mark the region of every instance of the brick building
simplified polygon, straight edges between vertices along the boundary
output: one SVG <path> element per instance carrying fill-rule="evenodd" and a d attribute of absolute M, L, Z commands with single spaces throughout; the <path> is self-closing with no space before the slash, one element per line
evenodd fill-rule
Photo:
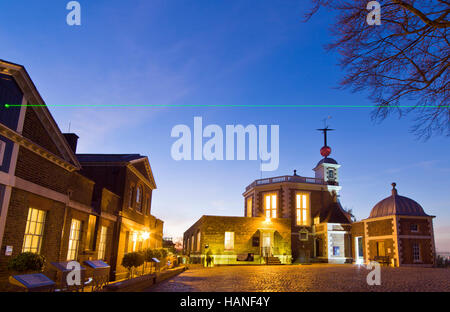
<path fill-rule="evenodd" d="M 163 221 L 151 215 L 151 205 L 152 193 L 156 186 L 148 158 L 137 154 L 112 155 L 108 154 L 78 154 L 77 156 L 82 166 L 81 173 L 95 181 L 93 201 L 94 207 L 98 207 L 104 199 L 103 193 L 105 189 L 110 190 L 117 196 L 118 204 L 118 210 L 113 213 L 117 216 L 113 237 L 113 256 L 110 263 L 115 269 L 114 273 L 117 279 L 126 278 L 127 271 L 120 265 L 123 255 L 128 252 L 139 251 L 148 248 L 162 248 Z"/>
<path fill-rule="evenodd" d="M 435 255 L 432 216 L 428 216 L 420 205 L 411 199 L 398 195 L 394 185 L 393 195 L 382 201 L 374 207 L 369 218 L 358 222 L 353 222 L 351 215 L 342 208 L 339 199 L 340 186 L 339 179 L 340 166 L 337 161 L 329 157 L 331 149 L 327 144 L 327 132 L 332 129 L 319 129 L 324 132 L 324 145 L 320 152 L 323 157 L 314 168 L 315 177 L 298 176 L 296 171 L 291 175 L 256 180 L 246 187 L 244 194 L 244 217 L 218 217 L 204 216 L 184 234 L 184 252 L 194 258 L 206 253 L 205 246 L 214 246 L 210 248 L 222 264 L 234 264 L 245 263 L 237 260 L 241 254 L 254 253 L 257 259 L 268 257 L 284 259 L 280 262 L 287 263 L 282 256 L 289 255 L 294 263 L 322 262 L 333 263 L 366 263 L 373 260 L 388 263 L 394 266 L 405 265 L 433 265 Z M 285 248 L 280 252 L 274 235 L 261 234 L 259 240 L 253 240 L 254 235 L 262 225 L 283 234 L 283 242 L 290 241 L 290 248 Z M 225 246 L 230 239 L 226 236 L 233 237 L 239 242 L 234 249 L 226 250 Z M 254 263 L 266 263 L 255 259 Z M 282 231 L 277 227 L 283 225 Z"/>
<path fill-rule="evenodd" d="M 119 242 L 125 240 L 124 221 L 139 223 L 141 232 L 145 233 L 153 231 L 151 239 L 144 234 L 141 238 L 153 246 L 161 246 L 162 228 L 163 222 L 150 216 L 151 192 L 155 187 L 153 176 L 144 176 L 150 172 L 144 168 L 150 168 L 146 157 L 140 156 L 128 161 L 131 168 L 126 173 L 114 166 L 108 166 L 104 173 L 110 177 L 115 176 L 113 182 L 127 188 L 132 179 L 137 187 L 145 188 L 140 203 L 146 207 L 146 217 L 134 215 L 132 211 L 123 212 L 124 202 L 128 202 L 135 207 L 136 196 L 129 198 L 126 191 L 115 188 L 99 175 L 88 176 L 89 170 L 83 170 L 79 157 L 75 154 L 78 137 L 74 134 L 63 134 L 60 130 L 23 66 L 0 60 L 0 238 L 0 288 L 5 287 L 8 275 L 7 264 L 10 259 L 22 252 L 31 251 L 45 256 L 47 263 L 45 274 L 52 278 L 56 275 L 49 263 L 73 260 L 81 262 L 90 259 L 102 259 L 111 264 L 111 277 L 116 279 L 116 271 L 123 272 L 120 262 L 126 249 L 120 249 Z M 5 104 L 32 104 L 35 106 L 14 106 L 6 107 Z M 117 169 L 121 174 L 114 176 Z M 127 173 L 134 172 L 134 176 Z"/>
<path fill-rule="evenodd" d="M 195 224 L 184 233 L 184 253 L 190 256 L 192 262 L 197 263 L 204 263 L 205 256 L 210 255 L 213 259 L 213 265 L 234 264 L 260 264 L 269 262 L 286 264 L 291 262 L 291 235 L 289 219 L 281 219 L 266 220 L 266 218 L 233 217 L 213 216 L 202 216 Z"/>
<path fill-rule="evenodd" d="M 430 216 L 426 214 L 420 204 L 409 198 L 398 195 L 395 182 L 393 184 L 392 195 L 384 199 L 375 205 L 372 210 L 369 218 L 363 220 L 352 224 L 353 248 L 353 257 L 357 263 L 362 263 L 368 260 L 379 260 L 386 259 L 392 266 L 432 266 L 435 261 L 435 257 L 436 253 L 435 249 L 433 223 L 432 220 L 435 216 Z"/>

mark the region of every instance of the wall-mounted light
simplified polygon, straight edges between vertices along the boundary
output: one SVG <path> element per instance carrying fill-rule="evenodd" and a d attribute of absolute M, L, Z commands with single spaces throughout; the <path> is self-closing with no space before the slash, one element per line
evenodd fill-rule
<path fill-rule="evenodd" d="M 150 233 L 145 231 L 146 232 L 142 232 L 141 235 L 142 240 L 146 240 L 149 239 L 150 235 Z"/>

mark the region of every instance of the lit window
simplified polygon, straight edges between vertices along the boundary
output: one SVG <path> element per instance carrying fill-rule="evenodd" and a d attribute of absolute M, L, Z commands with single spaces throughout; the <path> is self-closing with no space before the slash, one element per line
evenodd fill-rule
<path fill-rule="evenodd" d="M 76 260 L 78 256 L 78 253 L 81 236 L 81 221 L 76 219 L 72 219 L 71 227 L 70 232 L 69 242 L 67 259 L 68 261 L 72 260 Z"/>
<path fill-rule="evenodd" d="M 418 225 L 416 224 L 411 224 L 410 228 L 411 232 L 418 232 Z"/>
<path fill-rule="evenodd" d="M 317 225 L 320 223 L 320 218 L 319 217 L 315 217 L 314 220 L 314 224 Z"/>
<path fill-rule="evenodd" d="M 200 251 L 201 249 L 201 243 L 200 245 L 201 241 L 201 235 L 200 231 L 198 231 L 197 236 L 197 251 Z"/>
<path fill-rule="evenodd" d="M 277 195 L 275 194 L 269 194 L 265 195 L 265 206 L 266 218 L 276 218 L 277 216 Z"/>
<path fill-rule="evenodd" d="M 252 197 L 248 197 L 250 198 L 247 198 L 247 215 L 245 216 L 249 217 L 252 217 Z"/>
<path fill-rule="evenodd" d="M 308 225 L 309 195 L 310 194 L 301 193 L 297 193 L 296 198 L 296 219 L 297 225 Z"/>
<path fill-rule="evenodd" d="M 106 246 L 107 238 L 107 234 L 108 228 L 104 226 L 101 227 L 99 246 L 98 249 L 98 259 L 104 259 L 105 257 Z"/>
<path fill-rule="evenodd" d="M 40 253 L 41 248 L 44 229 L 45 219 L 46 212 L 45 211 L 32 208 L 29 208 L 24 239 L 23 243 L 22 252 L 27 252 Z"/>
<path fill-rule="evenodd" d="M 333 256 L 339 256 L 340 254 L 340 247 L 338 246 L 333 246 Z"/>
<path fill-rule="evenodd" d="M 383 242 L 378 242 L 376 243 L 377 249 L 377 256 L 382 257 L 386 256 L 385 245 L 385 243 Z"/>
<path fill-rule="evenodd" d="M 234 248 L 234 232 L 225 232 L 225 240 L 224 249 L 227 250 L 233 250 Z"/>
<path fill-rule="evenodd" d="M 194 247 L 195 240 L 194 235 L 192 235 L 191 240 L 191 251 L 194 251 L 195 250 Z"/>
<path fill-rule="evenodd" d="M 418 243 L 414 243 L 413 246 L 413 258 L 414 262 L 420 262 L 421 260 L 420 249 L 420 245 Z"/>

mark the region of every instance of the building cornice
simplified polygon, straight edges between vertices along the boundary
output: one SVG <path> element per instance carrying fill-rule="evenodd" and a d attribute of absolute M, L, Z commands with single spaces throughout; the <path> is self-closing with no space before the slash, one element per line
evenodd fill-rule
<path fill-rule="evenodd" d="M 0 124 L 0 134 L 10 140 L 18 144 L 22 147 L 27 149 L 42 157 L 60 167 L 68 171 L 73 172 L 79 168 L 56 155 L 42 147 L 36 144 L 15 131 L 14 131 L 2 124 Z"/>

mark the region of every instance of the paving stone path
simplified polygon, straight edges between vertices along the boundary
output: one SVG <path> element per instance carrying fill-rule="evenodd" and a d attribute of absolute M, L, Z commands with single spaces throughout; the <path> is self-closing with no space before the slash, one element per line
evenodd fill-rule
<path fill-rule="evenodd" d="M 209 268 L 196 268 L 188 270 L 181 274 L 146 290 L 153 292 L 170 292 L 174 291 L 185 292 L 195 291 L 200 292 L 231 292 L 235 291 L 252 292 L 266 291 L 271 292 L 290 292 L 319 291 L 342 292 L 369 291 L 421 291 L 450 291 L 450 269 L 430 268 L 417 268 L 403 267 L 399 268 L 381 267 L 381 286 L 369 286 L 366 281 L 368 271 L 364 266 L 353 265 L 314 264 L 310 265 L 253 266 L 225 266 Z"/>

